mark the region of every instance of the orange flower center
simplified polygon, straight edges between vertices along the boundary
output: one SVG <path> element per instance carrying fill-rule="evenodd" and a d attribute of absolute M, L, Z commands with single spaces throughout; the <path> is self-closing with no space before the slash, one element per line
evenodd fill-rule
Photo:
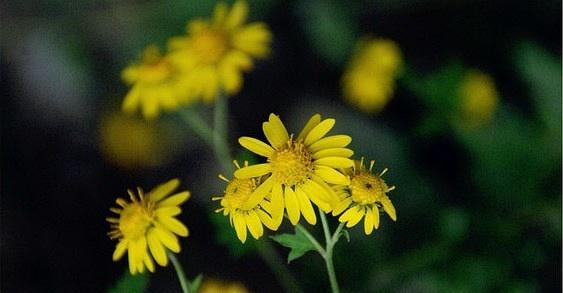
<path fill-rule="evenodd" d="M 193 39 L 193 45 L 196 53 L 200 58 L 201 61 L 206 64 L 216 64 L 222 58 L 229 48 L 229 41 L 227 36 L 222 32 L 216 30 L 210 29 L 206 29 L 196 35 Z"/>

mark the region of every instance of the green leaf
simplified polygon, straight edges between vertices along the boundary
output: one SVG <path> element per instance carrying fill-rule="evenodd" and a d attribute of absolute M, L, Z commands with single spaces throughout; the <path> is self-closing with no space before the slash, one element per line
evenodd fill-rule
<path fill-rule="evenodd" d="M 296 230 L 295 234 L 283 234 L 272 236 L 271 237 L 274 241 L 278 242 L 281 246 L 287 247 L 291 249 L 288 256 L 288 263 L 302 256 L 309 251 L 316 250 L 314 246 L 304 234 L 298 230 Z"/>
<path fill-rule="evenodd" d="M 148 286 L 149 279 L 148 274 L 143 274 L 131 275 L 127 270 L 113 287 L 107 292 L 112 293 L 123 293 L 140 292 L 144 292 Z"/>
<path fill-rule="evenodd" d="M 203 275 L 201 274 L 200 274 L 194 278 L 190 283 L 190 292 L 198 292 L 199 289 L 201 285 L 203 279 Z"/>

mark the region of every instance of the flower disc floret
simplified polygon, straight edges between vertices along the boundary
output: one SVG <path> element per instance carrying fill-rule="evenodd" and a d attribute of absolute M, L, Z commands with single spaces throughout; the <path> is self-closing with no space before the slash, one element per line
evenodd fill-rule
<path fill-rule="evenodd" d="M 305 146 L 301 140 L 296 142 L 290 139 L 286 145 L 276 152 L 274 152 L 268 160 L 270 162 L 272 170 L 272 175 L 276 178 L 283 184 L 287 186 L 294 186 L 299 184 L 303 184 L 306 180 L 310 178 L 313 173 L 313 158 L 311 153 Z"/>

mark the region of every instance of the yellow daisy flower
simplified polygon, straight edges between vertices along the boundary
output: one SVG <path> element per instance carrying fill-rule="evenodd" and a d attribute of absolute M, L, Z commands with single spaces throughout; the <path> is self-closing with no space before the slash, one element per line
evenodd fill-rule
<path fill-rule="evenodd" d="M 384 39 L 368 39 L 360 42 L 352 59 L 342 78 L 342 89 L 345 100 L 359 109 L 367 113 L 375 113 L 381 111 L 393 95 L 395 87 L 395 79 L 399 73 L 402 66 L 402 57 L 400 49 L 393 41 Z"/>
<path fill-rule="evenodd" d="M 212 20 L 205 20 L 201 19 L 190 21 L 187 27 L 187 36 L 172 38 L 169 42 L 172 60 L 188 72 L 184 76 L 189 86 L 190 92 L 197 97 L 202 97 L 205 102 L 213 102 L 218 94 L 223 91 L 230 95 L 236 94 L 240 89 L 243 83 L 242 72 L 251 70 L 253 63 L 253 58 L 264 58 L 270 53 L 270 43 L 272 36 L 266 24 L 259 22 L 245 24 L 248 12 L 248 4 L 244 1 L 236 1 L 230 11 L 225 3 L 219 3 L 215 8 Z"/>
<path fill-rule="evenodd" d="M 492 120 L 498 104 L 499 96 L 495 86 L 495 84 L 491 76 L 478 70 L 471 70 L 466 74 L 461 83 L 459 90 L 459 94 L 461 101 L 459 107 L 461 114 L 462 125 L 471 128 L 475 128 L 486 124 Z"/>
<path fill-rule="evenodd" d="M 253 203 L 258 203 L 267 195 L 271 193 L 272 211 L 272 216 L 277 219 L 284 211 L 284 204 L 289 220 L 294 225 L 298 224 L 301 213 L 309 224 L 316 224 L 316 216 L 310 201 L 326 212 L 331 211 L 333 204 L 339 199 L 328 184 L 349 184 L 349 178 L 342 174 L 336 169 L 351 167 L 353 162 L 349 157 L 353 156 L 353 151 L 345 147 L 351 142 L 351 137 L 346 135 L 324 136 L 334 127 L 335 119 L 328 119 L 322 120 L 319 114 L 313 115 L 298 136 L 289 135 L 285 127 L 277 115 L 270 114 L 269 121 L 263 123 L 263 131 L 270 145 L 251 137 L 239 137 L 239 142 L 242 146 L 259 155 L 267 158 L 267 163 L 248 166 L 235 171 L 235 177 L 243 179 L 262 176 L 272 174 L 264 181 L 262 191 L 254 193 L 249 200 Z"/>
<path fill-rule="evenodd" d="M 265 189 L 271 189 L 271 180 L 266 185 L 261 178 L 246 178 L 244 179 L 234 178 L 230 180 L 220 174 L 218 177 L 228 183 L 223 197 L 213 197 L 212 200 L 219 200 L 222 207 L 216 210 L 216 212 L 223 212 L 223 215 L 228 216 L 231 224 L 235 229 L 237 236 L 241 242 L 245 243 L 247 236 L 247 229 L 256 240 L 263 235 L 263 225 L 272 230 L 277 230 L 282 220 L 282 215 L 279 215 L 275 220 L 271 218 L 272 210 L 272 206 L 283 206 L 283 202 L 274 203 L 268 198 L 262 197 L 260 201 L 254 202 L 249 200 L 253 198 L 253 194 L 263 194 Z M 240 169 L 238 162 L 234 161 L 236 168 Z M 246 161 L 244 167 L 249 166 Z M 283 199 L 277 198 L 278 202 Z"/>
<path fill-rule="evenodd" d="M 190 197 L 190 193 L 186 191 L 180 192 L 168 197 L 177 188 L 180 183 L 178 179 L 173 179 L 152 189 L 149 193 L 145 194 L 142 189 L 138 188 L 136 193 L 128 189 L 131 202 L 119 197 L 116 201 L 119 207 L 109 209 L 120 217 L 109 217 L 105 220 L 111 223 L 111 230 L 108 234 L 111 239 L 118 239 L 118 243 L 112 257 L 114 261 L 119 260 L 128 250 L 129 269 L 132 274 L 143 273 L 145 268 L 154 273 L 155 268 L 153 258 L 160 266 L 166 266 L 168 262 L 167 251 L 180 253 L 180 246 L 176 235 L 187 238 L 189 232 L 185 225 L 174 217 L 181 213 L 180 205 Z"/>
<path fill-rule="evenodd" d="M 135 63 L 129 66 L 122 71 L 122 78 L 126 84 L 131 85 L 131 88 L 123 101 L 122 108 L 126 113 L 134 113 L 140 107 L 145 118 L 150 119 L 157 117 L 162 109 L 169 111 L 177 109 L 183 103 L 187 103 L 189 96 L 187 93 L 186 86 L 179 77 L 181 76 L 177 67 L 166 56 L 162 56 L 157 46 L 151 45 L 145 49 L 141 62 Z"/>
<path fill-rule="evenodd" d="M 350 184 L 333 186 L 340 198 L 340 202 L 336 206 L 332 212 L 335 216 L 343 213 L 339 218 L 340 222 L 346 223 L 346 227 L 350 227 L 354 226 L 364 218 L 364 231 L 366 235 L 371 234 L 374 228 L 377 229 L 380 223 L 379 210 L 381 208 L 386 212 L 393 221 L 396 221 L 396 211 L 392 203 L 388 197 L 387 192 L 394 190 L 395 186 L 389 187 L 381 177 L 386 173 L 388 169 L 384 169 L 380 174 L 373 174 L 372 170 L 375 162 L 371 160 L 369 169 L 365 169 L 363 157 L 361 161 L 355 161 L 354 168 L 348 169 L 344 173 L 351 175 Z"/>

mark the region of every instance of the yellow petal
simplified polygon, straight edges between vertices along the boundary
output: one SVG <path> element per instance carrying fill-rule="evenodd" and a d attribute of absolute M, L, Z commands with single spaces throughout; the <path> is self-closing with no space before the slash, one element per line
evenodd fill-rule
<path fill-rule="evenodd" d="M 234 172 L 235 177 L 240 178 L 238 179 L 243 179 L 255 177 L 259 177 L 267 174 L 271 172 L 271 164 L 269 163 L 261 163 L 263 164 L 259 164 L 253 165 L 239 169 Z"/>
<path fill-rule="evenodd" d="M 166 216 L 164 217 L 158 217 L 158 221 L 165 227 L 169 230 L 178 235 L 184 237 L 188 236 L 188 230 L 186 226 L 182 223 L 173 217 Z"/>
<path fill-rule="evenodd" d="M 263 235 L 263 229 L 262 224 L 258 216 L 254 211 L 251 211 L 244 215 L 247 227 L 250 232 L 251 235 L 256 239 L 257 239 Z"/>
<path fill-rule="evenodd" d="M 243 215 L 244 214 L 238 213 L 233 216 L 233 220 L 237 236 L 243 244 L 246 240 L 247 235 L 246 228 L 247 230 L 245 220 Z"/>
<path fill-rule="evenodd" d="M 159 240 L 162 244 L 173 252 L 178 253 L 181 251 L 180 246 L 177 238 L 173 233 L 169 231 L 165 228 L 158 226 L 156 226 L 152 229 L 155 231 L 157 236 Z"/>
<path fill-rule="evenodd" d="M 272 147 L 265 143 L 257 139 L 249 137 L 242 137 L 240 138 L 239 139 L 239 144 L 249 150 L 261 156 L 268 157 L 269 157 L 273 154 L 274 150 Z"/>
<path fill-rule="evenodd" d="M 148 231 L 147 236 L 147 240 L 150 251 L 152 255 L 158 264 L 162 266 L 166 266 L 168 263 L 168 259 L 165 250 L 160 241 L 156 232 L 152 229 Z"/>
<path fill-rule="evenodd" d="M 327 157 L 342 157 L 347 158 L 351 157 L 354 153 L 353 151 L 347 148 L 327 148 L 329 149 L 324 149 L 317 152 L 313 154 L 313 158 L 317 159 Z"/>
<path fill-rule="evenodd" d="M 320 123 L 321 119 L 321 115 L 320 114 L 316 114 L 311 117 L 302 130 L 298 137 L 298 139 L 303 139 L 308 135 L 311 130 L 312 129 Z"/>
<path fill-rule="evenodd" d="M 238 29 L 233 33 L 232 38 L 232 44 L 235 48 L 240 50 L 254 57 L 259 58 L 263 58 L 267 56 L 270 52 L 270 42 L 272 38 L 272 35 L 268 28 L 266 24 L 258 22 L 254 22 Z"/>
<path fill-rule="evenodd" d="M 228 29 L 233 29 L 241 25 L 245 22 L 248 12 L 248 6 L 246 2 L 244 1 L 236 1 L 232 7 L 230 12 L 227 16 L 225 20 L 225 27 Z"/>
<path fill-rule="evenodd" d="M 354 211 L 350 217 L 350 218 L 346 226 L 347 227 L 349 228 L 355 226 L 362 218 L 365 214 L 365 209 L 359 206 L 355 207 L 357 208 L 353 208 L 349 210 L 354 210 Z"/>
<path fill-rule="evenodd" d="M 144 268 L 143 261 L 144 259 L 147 255 L 147 245 L 146 238 L 143 237 L 138 240 L 132 243 L 135 247 L 135 256 L 134 254 L 135 263 L 137 271 L 142 272 L 140 273 L 144 272 Z"/>
<path fill-rule="evenodd" d="M 340 214 L 349 207 L 349 206 L 352 202 L 352 198 L 348 197 L 337 204 L 332 212 L 332 215 L 335 216 Z"/>
<path fill-rule="evenodd" d="M 129 242 L 128 245 L 128 262 L 130 273 L 133 275 L 135 275 L 137 271 L 135 255 L 135 245 L 131 242 Z"/>
<path fill-rule="evenodd" d="M 155 270 L 154 263 L 148 253 L 146 253 L 144 258 L 143 261 L 144 264 L 150 272 L 154 272 Z"/>
<path fill-rule="evenodd" d="M 310 145 L 315 142 L 317 141 L 327 134 L 333 127 L 335 123 L 335 119 L 325 119 L 313 128 L 306 137 L 304 142 L 306 145 Z"/>
<path fill-rule="evenodd" d="M 254 208 L 255 207 L 261 202 L 263 201 L 265 196 L 271 192 L 274 181 L 273 182 L 272 177 L 270 177 L 259 186 L 256 189 L 250 196 L 248 200 L 241 206 L 241 209 L 245 210 L 249 210 Z"/>
<path fill-rule="evenodd" d="M 316 159 L 314 163 L 318 165 L 322 165 L 331 167 L 336 168 L 348 168 L 353 167 L 354 163 L 351 159 L 339 157 L 323 157 L 325 158 Z"/>
<path fill-rule="evenodd" d="M 324 149 L 333 148 L 339 148 L 346 147 L 352 140 L 350 136 L 346 135 L 333 135 L 335 136 L 331 136 L 325 137 L 317 141 L 308 147 L 313 153 L 315 153 Z"/>
<path fill-rule="evenodd" d="M 271 202 L 271 207 L 270 214 L 272 215 L 273 223 L 276 229 L 280 226 L 283 219 L 284 209 L 284 201 L 283 196 L 282 185 L 280 184 L 275 184 L 272 189 L 271 197 L 270 204 Z"/>
<path fill-rule="evenodd" d="M 120 240 L 116 246 L 116 247 L 112 256 L 113 261 L 116 261 L 120 259 L 126 251 L 128 246 L 128 241 L 124 240 Z"/>
<path fill-rule="evenodd" d="M 141 102 L 140 95 L 140 88 L 138 84 L 135 84 L 129 91 L 125 97 L 122 104 L 122 110 L 125 112 L 130 114 L 135 112 L 139 106 L 140 100 Z"/>
<path fill-rule="evenodd" d="M 218 72 L 220 79 L 220 83 L 225 91 L 226 91 L 228 95 L 233 95 L 239 92 L 241 88 L 243 83 L 242 74 L 238 68 L 234 67 L 227 63 L 222 62 L 222 64 L 219 68 Z"/>
<path fill-rule="evenodd" d="M 380 219 L 379 210 L 375 204 L 372 208 L 372 213 L 374 217 L 374 228 L 377 229 L 378 229 L 380 223 Z"/>
<path fill-rule="evenodd" d="M 190 198 L 190 196 L 191 196 L 189 191 L 185 191 L 176 194 L 159 202 L 157 205 L 157 208 L 173 206 L 179 206 Z"/>
<path fill-rule="evenodd" d="M 154 202 L 157 202 L 173 192 L 179 185 L 180 184 L 180 180 L 176 178 L 171 180 L 167 182 L 159 185 L 154 188 L 149 192 L 150 200 Z"/>
<path fill-rule="evenodd" d="M 279 225 L 279 224 L 276 225 L 271 217 L 265 212 L 259 209 L 257 209 L 256 212 L 261 222 L 269 229 L 273 231 L 275 231 L 278 229 Z"/>
<path fill-rule="evenodd" d="M 316 166 L 314 171 L 316 175 L 317 175 L 327 183 L 336 184 L 346 185 L 350 184 L 350 180 L 348 177 L 337 171 L 333 168 L 324 166 Z"/>
<path fill-rule="evenodd" d="M 278 136 L 281 137 L 283 142 L 285 142 L 289 140 L 289 136 L 287 131 L 284 125 L 278 116 L 272 113 L 269 116 L 269 121 L 271 130 Z"/>
<path fill-rule="evenodd" d="M 213 23 L 218 24 L 224 23 L 223 22 L 228 12 L 228 8 L 227 5 L 223 2 L 219 2 L 215 7 L 213 17 Z"/>
<path fill-rule="evenodd" d="M 152 96 L 142 97 L 142 104 L 141 102 L 142 111 L 143 115 L 146 119 L 151 120 L 155 118 L 159 115 L 159 100 Z"/>
<path fill-rule="evenodd" d="M 367 208 L 364 221 L 364 231 L 366 235 L 370 235 L 372 232 L 374 228 L 374 218 L 373 211 L 371 208 Z"/>
<path fill-rule="evenodd" d="M 295 226 L 298 222 L 300 217 L 300 211 L 298 202 L 295 194 L 293 190 L 289 187 L 285 187 L 284 194 L 284 199 L 287 212 L 289 218 L 291 223 Z"/>
<path fill-rule="evenodd" d="M 347 210 L 339 217 L 339 221 L 342 222 L 346 222 L 350 221 L 350 220 L 356 213 L 355 207 L 352 207 Z"/>
<path fill-rule="evenodd" d="M 327 212 L 331 210 L 331 206 L 326 199 L 328 198 L 322 187 L 312 181 L 308 181 L 308 182 L 300 187 L 309 198 L 312 202 L 324 211 Z"/>
<path fill-rule="evenodd" d="M 388 197 L 386 196 L 381 199 L 381 200 L 384 210 L 394 222 L 397 218 L 396 214 L 396 211 L 392 203 Z"/>
<path fill-rule="evenodd" d="M 316 224 L 316 215 L 311 203 L 309 199 L 302 189 L 298 188 L 296 188 L 295 192 L 299 205 L 302 214 L 305 219 L 309 224 L 314 225 Z"/>
<path fill-rule="evenodd" d="M 155 215 L 158 217 L 168 217 L 175 216 L 181 213 L 181 209 L 179 207 L 175 206 L 164 206 L 166 207 L 161 207 L 157 209 L 156 208 Z"/>
<path fill-rule="evenodd" d="M 331 207 L 332 208 L 340 199 L 336 193 L 334 191 L 332 187 L 331 187 L 323 180 L 320 177 L 313 173 L 312 175 L 311 173 L 311 180 L 316 183 L 320 186 L 327 196 L 327 203 L 329 203 Z"/>

